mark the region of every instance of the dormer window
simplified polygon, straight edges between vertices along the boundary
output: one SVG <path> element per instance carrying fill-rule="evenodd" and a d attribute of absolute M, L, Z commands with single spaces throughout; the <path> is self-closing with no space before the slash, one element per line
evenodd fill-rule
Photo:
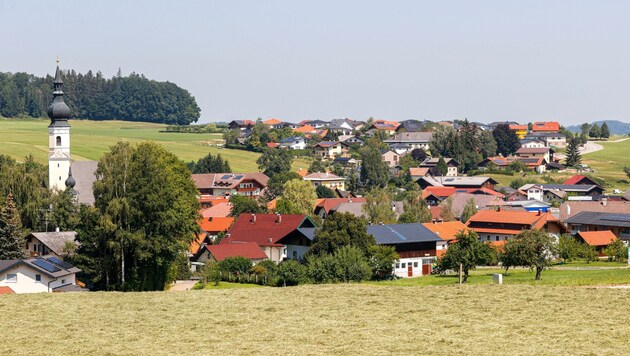
<path fill-rule="evenodd" d="M 61 146 L 61 138 L 60 136 L 56 136 L 56 146 Z"/>

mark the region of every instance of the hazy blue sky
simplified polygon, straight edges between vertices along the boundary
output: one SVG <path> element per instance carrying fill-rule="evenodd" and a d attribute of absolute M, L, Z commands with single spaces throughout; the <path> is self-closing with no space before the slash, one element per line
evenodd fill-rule
<path fill-rule="evenodd" d="M 41 75 L 54 72 L 54 57 L 61 56 L 63 69 L 100 70 L 109 78 L 121 67 L 124 75 L 134 71 L 156 80 L 169 80 L 191 91 L 202 109 L 202 121 L 277 117 L 291 122 L 312 118 L 329 119 L 335 117 L 402 119 L 412 118 L 437 120 L 467 117 L 477 121 L 514 120 L 518 121 L 557 120 L 567 125 L 604 118 L 630 121 L 630 1 L 366 1 L 229 1 L 10 1 L 0 0 L 0 71 L 22 71 Z"/>

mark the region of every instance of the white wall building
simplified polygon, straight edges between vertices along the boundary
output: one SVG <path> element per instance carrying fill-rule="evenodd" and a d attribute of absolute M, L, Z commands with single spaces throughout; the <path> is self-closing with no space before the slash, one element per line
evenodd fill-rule
<path fill-rule="evenodd" d="M 32 258 L 23 260 L 0 260 L 0 286 L 5 286 L 11 288 L 16 294 L 27 293 L 53 292 L 58 291 L 81 291 L 80 287 L 76 285 L 76 274 L 82 270 L 57 259 Z"/>
<path fill-rule="evenodd" d="M 65 103 L 63 97 L 63 83 L 59 66 L 57 66 L 55 75 L 54 84 L 53 100 L 47 110 L 48 115 L 52 122 L 48 125 L 49 137 L 49 189 L 63 191 L 66 187 L 65 182 L 69 175 L 71 163 L 70 156 L 70 126 L 67 121 L 70 115 L 70 109 Z"/>

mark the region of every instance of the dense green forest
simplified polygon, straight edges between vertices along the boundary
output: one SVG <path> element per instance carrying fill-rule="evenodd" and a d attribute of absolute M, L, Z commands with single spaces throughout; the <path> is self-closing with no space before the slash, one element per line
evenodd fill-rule
<path fill-rule="evenodd" d="M 133 73 L 128 76 L 117 75 L 110 79 L 105 79 L 99 71 L 95 74 L 89 70 L 85 75 L 71 70 L 63 72 L 65 101 L 71 109 L 73 118 L 95 120 L 113 120 L 137 121 L 181 125 L 186 125 L 197 121 L 200 115 L 200 110 L 194 97 L 187 91 L 170 82 L 159 82 L 147 79 L 142 75 Z M 0 116 L 9 117 L 32 117 L 37 118 L 46 116 L 46 109 L 52 98 L 52 78 L 49 74 L 44 78 L 25 73 L 0 73 Z"/>

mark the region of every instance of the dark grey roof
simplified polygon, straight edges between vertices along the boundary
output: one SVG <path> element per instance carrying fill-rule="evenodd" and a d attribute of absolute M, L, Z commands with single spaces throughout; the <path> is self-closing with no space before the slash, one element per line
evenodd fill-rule
<path fill-rule="evenodd" d="M 68 242 L 75 243 L 76 232 L 72 231 L 66 232 L 32 232 L 30 235 L 34 236 L 41 242 L 49 249 L 56 254 L 61 256 L 63 253 L 64 245 Z"/>
<path fill-rule="evenodd" d="M 53 99 L 51 103 L 47 109 L 47 113 L 51 121 L 49 127 L 70 127 L 67 121 L 70 115 L 70 109 L 64 101 L 63 96 L 63 82 L 61 78 L 61 72 L 59 66 L 57 66 L 56 71 L 55 78 L 53 82 L 54 88 L 53 95 Z"/>
<path fill-rule="evenodd" d="M 567 137 L 564 134 L 555 132 L 533 132 L 526 135 L 525 138 L 530 137 L 534 138 L 541 137 Z"/>
<path fill-rule="evenodd" d="M 316 228 L 309 228 L 303 227 L 305 228 L 298 228 L 297 230 L 308 239 L 313 242 L 315 238 Z"/>
<path fill-rule="evenodd" d="M 72 168 L 73 176 L 76 181 L 75 191 L 78 193 L 78 202 L 82 204 L 93 205 L 95 200 L 93 190 L 93 184 L 96 180 L 95 172 L 98 165 L 98 161 L 74 161 L 72 164 Z"/>
<path fill-rule="evenodd" d="M 629 214 L 598 212 L 583 211 L 571 217 L 564 221 L 565 223 L 580 224 L 584 224 L 605 226 L 626 227 L 630 227 L 630 214 Z"/>
<path fill-rule="evenodd" d="M 597 187 L 597 185 L 580 185 L 574 184 L 576 185 L 554 184 L 541 184 L 543 185 L 538 185 L 544 190 L 555 190 L 574 191 L 587 192 Z"/>
<path fill-rule="evenodd" d="M 402 121 L 397 129 L 397 131 L 404 129 L 408 132 L 417 132 L 422 130 L 424 126 L 424 122 L 417 120 L 410 119 L 412 120 L 406 120 Z"/>
<path fill-rule="evenodd" d="M 368 233 L 374 236 L 377 244 L 384 244 L 388 245 L 410 243 L 424 242 L 443 241 L 440 237 L 428 229 L 423 225 L 419 223 L 415 223 L 413 224 L 398 224 L 376 225 L 372 225 L 368 226 Z"/>
<path fill-rule="evenodd" d="M 82 288 L 79 286 L 75 284 L 68 284 L 63 286 L 57 287 L 52 289 L 53 292 L 85 292 L 90 291 L 86 288 Z"/>
<path fill-rule="evenodd" d="M 562 170 L 566 168 L 565 166 L 559 163 L 551 162 L 550 161 L 547 165 L 547 168 L 550 169 L 555 169 Z"/>
<path fill-rule="evenodd" d="M 22 260 L 0 260 L 0 272 L 1 272 L 13 266 L 21 261 Z"/>

